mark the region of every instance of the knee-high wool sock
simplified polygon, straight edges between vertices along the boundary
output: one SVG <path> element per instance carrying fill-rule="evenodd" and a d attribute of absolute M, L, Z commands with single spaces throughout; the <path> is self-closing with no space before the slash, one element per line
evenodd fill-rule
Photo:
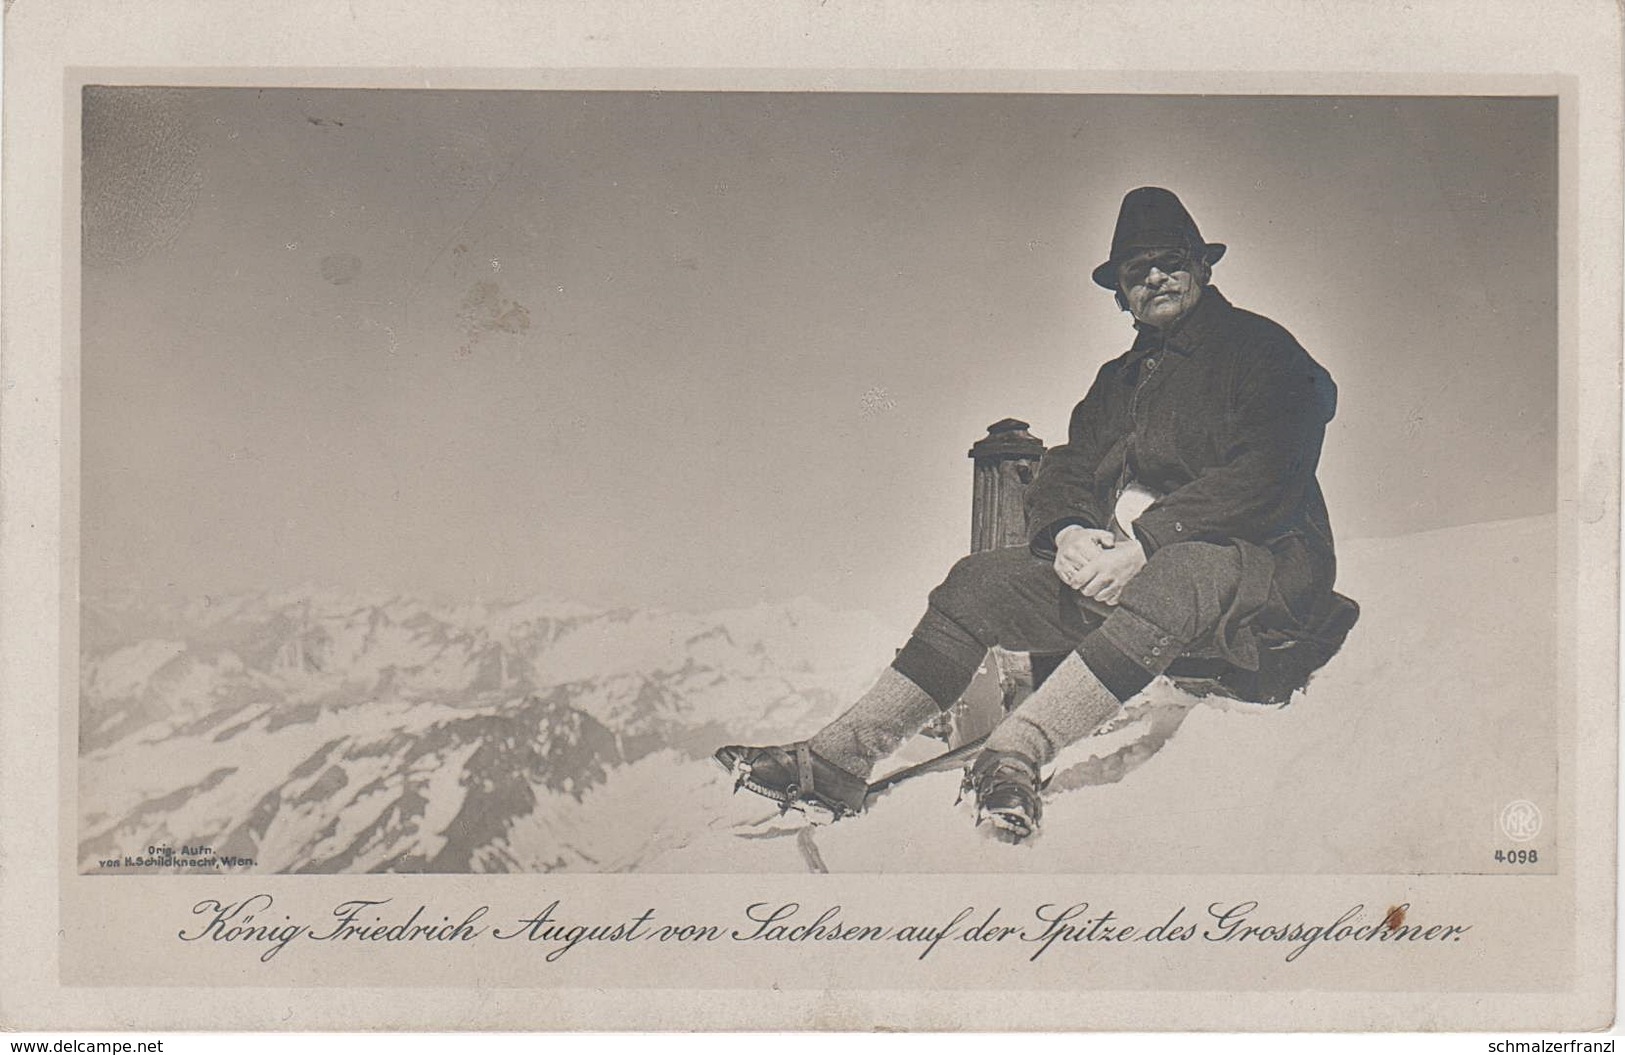
<path fill-rule="evenodd" d="M 1116 696 L 1107 688 L 1075 651 L 1068 655 L 1037 691 L 1014 710 L 993 730 L 985 745 L 985 750 L 1015 752 L 1042 766 L 1052 761 L 1061 749 L 1092 733 L 1118 712 L 1122 705 Z"/>
<path fill-rule="evenodd" d="M 814 752 L 853 775 L 867 780 L 876 763 L 893 752 L 905 740 L 916 733 L 941 710 L 932 697 L 912 681 L 889 666 L 873 686 L 853 706 L 811 738 L 808 744 Z"/>

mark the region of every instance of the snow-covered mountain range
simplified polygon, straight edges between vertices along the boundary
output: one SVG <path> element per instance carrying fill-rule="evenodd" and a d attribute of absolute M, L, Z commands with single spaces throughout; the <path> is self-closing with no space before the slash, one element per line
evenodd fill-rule
<path fill-rule="evenodd" d="M 836 613 L 806 601 L 701 616 L 636 610 L 601 611 L 552 601 L 442 607 L 402 597 L 357 598 L 307 590 L 155 607 L 128 599 L 85 602 L 81 612 L 80 865 L 89 872 L 152 846 L 197 847 L 271 871 L 529 871 L 626 868 L 660 830 L 661 784 L 701 760 L 728 738 L 804 735 L 854 696 L 891 655 L 885 634 L 866 616 Z M 605 812 L 614 788 L 653 773 L 649 803 L 619 817 Z"/>

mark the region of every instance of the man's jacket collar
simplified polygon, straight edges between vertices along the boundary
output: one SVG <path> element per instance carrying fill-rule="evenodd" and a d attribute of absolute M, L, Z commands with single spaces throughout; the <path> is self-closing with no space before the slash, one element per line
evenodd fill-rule
<path fill-rule="evenodd" d="M 1235 310 L 1218 288 L 1210 285 L 1204 289 L 1195 307 L 1166 334 L 1161 330 L 1136 321 L 1134 325 L 1137 332 L 1135 341 L 1129 352 L 1125 365 L 1132 369 L 1125 371 L 1125 380 L 1130 380 L 1137 371 L 1133 369 L 1149 353 L 1166 349 L 1188 356 L 1196 352 L 1202 345 L 1222 330 Z"/>

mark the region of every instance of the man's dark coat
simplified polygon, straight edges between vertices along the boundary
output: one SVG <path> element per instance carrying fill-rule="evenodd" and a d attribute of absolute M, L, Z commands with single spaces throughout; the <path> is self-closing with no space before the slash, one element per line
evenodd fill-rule
<path fill-rule="evenodd" d="M 1134 522 L 1134 531 L 1149 556 L 1164 546 L 1192 540 L 1234 545 L 1242 554 L 1243 583 L 1216 636 L 1217 652 L 1234 666 L 1257 671 L 1260 649 L 1308 639 L 1328 644 L 1310 670 L 1336 650 L 1358 610 L 1332 590 L 1336 569 L 1332 532 L 1316 472 L 1326 425 L 1336 412 L 1336 384 L 1285 329 L 1267 318 L 1236 308 L 1211 285 L 1188 315 L 1168 333 L 1137 324 L 1138 335 L 1130 351 L 1106 364 L 1071 417 L 1067 444 L 1048 450 L 1026 498 L 1027 521 L 1034 554 L 1053 560 L 1055 531 L 1070 523 L 1109 530 L 1119 488 L 1134 480 L 1162 496 Z M 1336 642 L 1320 641 L 1329 629 Z"/>

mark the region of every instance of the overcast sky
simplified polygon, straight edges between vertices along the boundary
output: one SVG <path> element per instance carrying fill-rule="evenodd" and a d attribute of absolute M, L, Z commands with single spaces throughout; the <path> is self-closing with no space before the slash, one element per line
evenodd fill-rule
<path fill-rule="evenodd" d="M 133 587 L 166 598 L 300 584 L 496 599 L 546 592 L 594 603 L 709 609 L 807 595 L 836 606 L 909 614 L 969 540 L 970 446 L 995 419 L 1017 415 L 1053 444 L 1100 365 L 1129 345 L 1129 321 L 1087 275 L 1105 254 L 1122 193 L 1151 182 L 1180 193 L 1208 239 L 1231 246 L 1214 279 L 1233 301 L 1283 323 L 1334 374 L 1342 393 L 1320 471 L 1338 536 L 1386 535 L 1553 511 L 1556 491 L 1556 105 L 1541 99 L 1261 98 L 983 95 L 528 93 L 214 89 L 163 93 L 91 92 L 85 114 L 82 430 L 83 590 Z"/>

